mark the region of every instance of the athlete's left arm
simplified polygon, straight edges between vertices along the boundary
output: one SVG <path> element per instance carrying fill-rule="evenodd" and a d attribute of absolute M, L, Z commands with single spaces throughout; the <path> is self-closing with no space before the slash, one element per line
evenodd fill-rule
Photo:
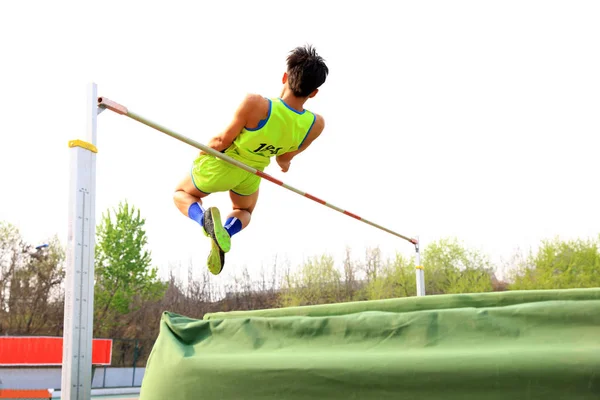
<path fill-rule="evenodd" d="M 256 119 L 256 114 L 260 112 L 261 102 L 264 101 L 264 97 L 256 94 L 247 94 L 235 112 L 231 122 L 228 125 L 221 133 L 213 137 L 207 144 L 208 147 L 221 152 L 228 148 L 242 131 L 244 127 L 252 120 Z M 201 151 L 200 154 L 204 154 L 206 152 Z"/>
<path fill-rule="evenodd" d="M 324 129 L 325 125 L 324 118 L 320 115 L 317 114 L 314 124 L 308 135 L 302 144 L 301 147 L 294 151 L 286 153 L 276 157 L 276 160 L 283 172 L 287 172 L 290 166 L 290 164 L 293 158 L 307 149 L 312 143 L 315 140 L 320 136 Z"/>

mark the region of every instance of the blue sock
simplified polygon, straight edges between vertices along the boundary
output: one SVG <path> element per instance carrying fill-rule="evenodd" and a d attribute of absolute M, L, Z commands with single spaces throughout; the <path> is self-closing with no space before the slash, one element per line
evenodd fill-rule
<path fill-rule="evenodd" d="M 242 222 L 238 219 L 234 217 L 229 217 L 226 221 L 224 227 L 231 237 L 242 230 Z"/>
<path fill-rule="evenodd" d="M 203 218 L 205 210 L 203 208 L 199 203 L 195 202 L 189 207 L 188 211 L 188 215 L 191 219 L 196 221 L 197 222 L 202 226 L 203 226 Z"/>

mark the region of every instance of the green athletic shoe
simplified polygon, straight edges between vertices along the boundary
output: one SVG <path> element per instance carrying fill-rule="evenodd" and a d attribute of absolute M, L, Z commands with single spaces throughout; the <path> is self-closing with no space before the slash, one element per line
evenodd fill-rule
<path fill-rule="evenodd" d="M 218 246 L 224 253 L 230 252 L 231 244 L 231 240 L 229 234 L 226 230 L 221 222 L 220 211 L 215 207 L 210 207 L 205 211 L 204 216 L 203 226 L 206 233 Z"/>
<path fill-rule="evenodd" d="M 223 251 L 219 247 L 214 240 L 211 239 L 211 250 L 208 257 L 207 262 L 207 266 L 209 270 L 212 274 L 216 275 L 220 274 L 223 269 L 225 260 L 225 255 Z"/>

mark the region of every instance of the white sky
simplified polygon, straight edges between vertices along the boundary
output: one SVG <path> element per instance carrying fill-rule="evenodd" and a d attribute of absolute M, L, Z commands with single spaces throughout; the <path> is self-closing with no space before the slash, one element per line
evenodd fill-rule
<path fill-rule="evenodd" d="M 325 116 L 327 129 L 310 150 L 298 157 L 285 175 L 274 164 L 266 172 L 343 208 L 409 236 L 419 235 L 423 245 L 442 237 L 455 236 L 498 261 L 509 257 L 517 249 L 535 248 L 542 239 L 559 235 L 564 238 L 596 236 L 599 232 L 598 139 L 600 131 L 600 1 L 543 1 L 285 2 L 269 1 L 237 2 L 12 1 L 0 3 L 0 219 L 15 224 L 32 243 L 56 234 L 66 243 L 69 172 L 68 140 L 85 137 L 87 84 L 97 82 L 99 93 L 150 119 L 204 143 L 225 126 L 242 96 L 248 92 L 279 96 L 287 52 L 299 44 L 312 43 L 329 64 L 331 74 L 317 96 L 306 107 Z M 172 202 L 173 187 L 187 173 L 197 150 L 127 118 L 106 111 L 99 116 L 97 172 L 97 216 L 127 199 L 145 215 L 152 256 L 165 277 L 168 263 L 195 261 L 201 270 L 209 247 L 197 224 L 179 214 Z M 297 265 L 304 257 L 328 252 L 340 260 L 347 244 L 361 258 L 367 246 L 380 245 L 386 255 L 398 251 L 410 257 L 415 251 L 409 243 L 264 181 L 251 227 L 234 237 L 223 276 L 213 277 L 216 283 L 247 264 L 252 274 L 277 254 Z M 205 204 L 219 206 L 225 215 L 229 206 L 227 194 L 209 196 Z"/>

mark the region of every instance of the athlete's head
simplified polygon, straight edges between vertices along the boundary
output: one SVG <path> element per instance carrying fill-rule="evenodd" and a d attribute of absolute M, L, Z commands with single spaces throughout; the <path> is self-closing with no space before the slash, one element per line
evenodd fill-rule
<path fill-rule="evenodd" d="M 294 96 L 303 98 L 308 97 L 313 97 L 317 94 L 318 89 L 325 81 L 329 71 L 323 58 L 317 54 L 315 49 L 310 45 L 306 45 L 297 47 L 291 51 L 287 58 L 287 70 L 283 78 L 283 83 L 287 83 Z"/>

